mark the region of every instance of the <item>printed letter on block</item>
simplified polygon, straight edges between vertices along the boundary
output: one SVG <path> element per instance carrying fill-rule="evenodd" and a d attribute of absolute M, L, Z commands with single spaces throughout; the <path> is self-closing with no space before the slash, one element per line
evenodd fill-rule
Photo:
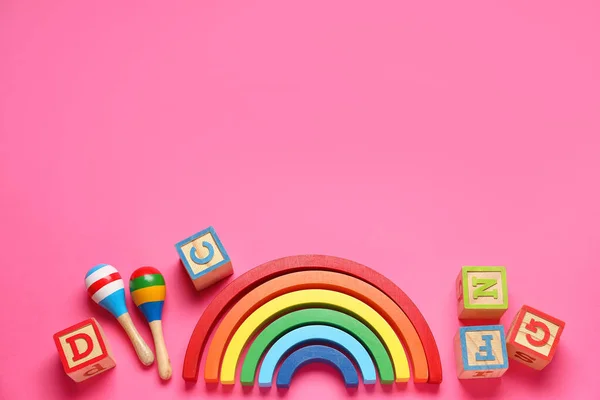
<path fill-rule="evenodd" d="M 508 308 L 508 296 L 506 276 L 506 272 L 504 267 L 476 267 L 464 266 L 456 281 L 457 289 L 458 311 L 459 319 L 491 319 L 498 320 Z"/>
<path fill-rule="evenodd" d="M 491 325 L 489 326 L 477 326 L 461 327 L 456 335 L 454 344 L 457 372 L 457 377 L 461 379 L 494 378 L 502 376 L 508 368 L 508 359 L 503 325 Z"/>
<path fill-rule="evenodd" d="M 512 323 L 508 333 L 507 346 L 509 357 L 535 369 L 540 370 L 547 366 L 551 361 L 556 351 L 565 323 L 540 311 L 528 306 L 523 306 L 516 316 Z"/>

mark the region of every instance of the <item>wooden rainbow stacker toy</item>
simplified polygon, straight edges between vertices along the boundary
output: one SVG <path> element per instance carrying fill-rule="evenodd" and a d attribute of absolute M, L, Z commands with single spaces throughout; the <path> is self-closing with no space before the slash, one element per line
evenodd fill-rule
<path fill-rule="evenodd" d="M 258 377 L 259 386 L 270 386 L 275 379 L 278 387 L 287 387 L 298 368 L 313 362 L 323 362 L 333 365 L 342 375 L 347 386 L 356 386 L 361 375 L 365 384 L 374 384 L 378 372 L 382 383 L 405 382 L 410 379 L 412 369 L 414 382 L 439 384 L 442 380 L 442 368 L 436 343 L 429 327 L 420 311 L 402 290 L 387 278 L 366 266 L 341 258 L 317 255 L 287 257 L 268 262 L 243 274 L 223 289 L 208 306 L 200 318 L 190 338 L 183 365 L 183 379 L 195 382 L 199 375 L 198 367 L 205 348 L 207 348 L 204 378 L 207 383 L 235 384 L 237 366 L 242 361 L 241 384 L 252 386 Z M 241 354 L 247 345 L 249 349 L 244 359 Z M 281 366 L 277 377 L 273 376 L 277 366 Z M 264 360 L 259 370 L 258 365 L 264 355 Z M 346 355 L 338 350 L 345 349 Z"/>

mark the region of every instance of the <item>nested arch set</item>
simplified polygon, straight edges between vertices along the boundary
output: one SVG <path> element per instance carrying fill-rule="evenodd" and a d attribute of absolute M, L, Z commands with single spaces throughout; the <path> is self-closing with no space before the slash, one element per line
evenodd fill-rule
<path fill-rule="evenodd" d="M 191 336 L 184 360 L 183 378 L 188 381 L 197 381 L 202 353 L 206 354 L 204 377 L 207 383 L 235 384 L 238 363 L 242 365 L 239 381 L 244 385 L 258 384 L 263 387 L 271 386 L 276 368 L 280 365 L 277 386 L 287 388 L 295 371 L 308 363 L 319 362 L 330 364 L 339 370 L 347 386 L 355 386 L 355 376 L 361 375 L 365 384 L 375 383 L 377 375 L 382 383 L 403 382 L 409 381 L 412 369 L 413 381 L 421 383 L 441 383 L 442 371 L 438 349 L 431 331 L 422 314 L 401 289 L 384 276 L 367 267 L 352 261 L 330 256 L 309 255 L 287 257 L 268 262 L 245 273 L 225 287 L 208 306 L 200 318 Z M 241 356 L 248 346 L 248 351 L 242 361 Z M 212 341 L 207 342 L 213 332 Z"/>

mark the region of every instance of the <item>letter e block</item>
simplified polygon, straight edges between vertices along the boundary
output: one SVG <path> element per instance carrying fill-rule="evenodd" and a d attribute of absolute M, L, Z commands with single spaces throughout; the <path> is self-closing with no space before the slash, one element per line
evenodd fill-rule
<path fill-rule="evenodd" d="M 208 228 L 192 236 L 181 241 L 175 245 L 181 260 L 196 289 L 200 290 L 207 287 L 228 276 L 232 275 L 233 269 L 231 261 L 227 253 L 213 227 Z"/>
<path fill-rule="evenodd" d="M 499 267 L 488 266 L 481 267 L 463 266 L 459 275 L 456 280 L 458 307 L 458 317 L 463 320 L 472 319 L 489 319 L 498 320 L 505 312 L 508 308 L 508 296 L 506 274 L 505 267 Z"/>
<path fill-rule="evenodd" d="M 473 326 L 461 327 L 455 336 L 454 341 L 455 358 L 458 378 L 463 379 L 494 378 L 502 376 L 508 368 L 508 359 L 504 329 L 502 325 L 491 325 L 487 326 Z"/>
<path fill-rule="evenodd" d="M 98 322 L 93 317 L 61 331 L 53 335 L 54 340 L 64 369 L 66 374 L 76 382 L 81 382 L 112 368 L 116 365 L 102 329 Z"/>
<path fill-rule="evenodd" d="M 541 370 L 547 366 L 551 361 L 559 344 L 560 337 L 565 325 L 563 321 L 559 320 L 531 307 L 525 305 L 520 309 L 512 323 L 508 333 L 507 344 L 508 353 L 510 358 L 529 366 L 534 369 Z"/>

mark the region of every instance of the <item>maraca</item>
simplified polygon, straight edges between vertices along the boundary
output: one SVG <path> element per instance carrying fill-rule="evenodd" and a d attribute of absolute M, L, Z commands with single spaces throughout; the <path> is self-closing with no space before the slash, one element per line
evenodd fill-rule
<path fill-rule="evenodd" d="M 156 268 L 150 267 L 142 267 L 133 272 L 130 279 L 129 285 L 132 298 L 134 302 L 143 314 L 148 322 L 154 339 L 159 375 L 164 380 L 169 380 L 172 374 L 172 369 L 165 343 L 162 327 L 162 314 L 163 306 L 166 295 L 166 288 L 164 278 L 160 272 Z"/>
<path fill-rule="evenodd" d="M 85 278 L 86 287 L 89 295 L 94 301 L 107 310 L 118 320 L 130 339 L 140 361 L 147 366 L 152 364 L 154 360 L 154 355 L 149 347 L 140 335 L 134 325 L 127 308 L 125 300 L 124 283 L 119 273 L 115 267 L 105 264 L 99 264 L 88 271 Z"/>

